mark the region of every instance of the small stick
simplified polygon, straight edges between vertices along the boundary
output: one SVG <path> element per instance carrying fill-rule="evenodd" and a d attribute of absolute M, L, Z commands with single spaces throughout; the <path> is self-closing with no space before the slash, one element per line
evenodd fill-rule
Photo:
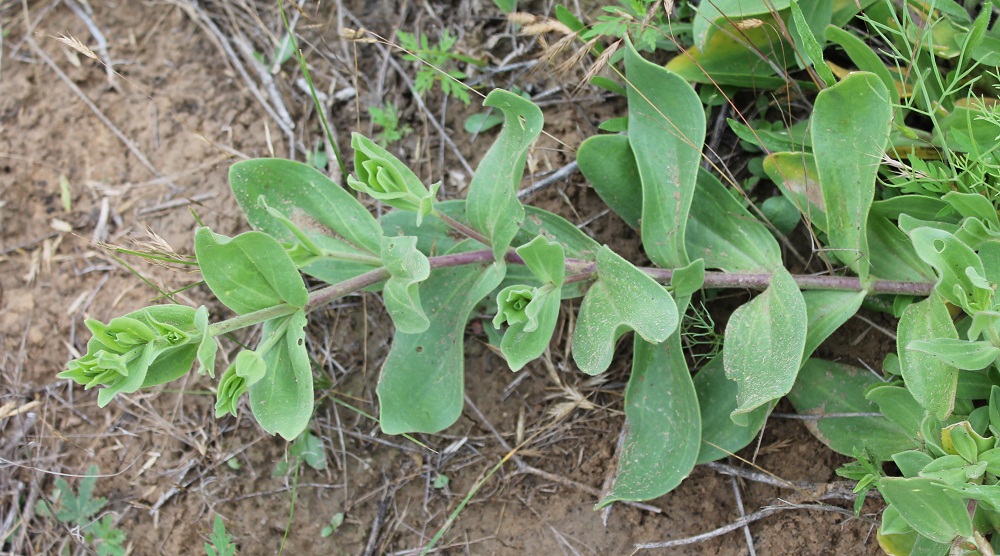
<path fill-rule="evenodd" d="M 567 178 L 579 169 L 577 161 L 574 161 L 556 170 L 544 178 L 536 182 L 530 186 L 517 192 L 518 199 L 523 199 L 562 180 Z"/>
<path fill-rule="evenodd" d="M 731 477 L 731 482 L 733 489 L 736 503 L 741 519 L 746 517 L 741 491 L 736 477 Z M 752 535 L 749 528 L 749 524 L 745 524 L 742 528 L 744 532 L 745 539 L 747 544 L 750 556 L 756 556 L 755 548 Z"/>

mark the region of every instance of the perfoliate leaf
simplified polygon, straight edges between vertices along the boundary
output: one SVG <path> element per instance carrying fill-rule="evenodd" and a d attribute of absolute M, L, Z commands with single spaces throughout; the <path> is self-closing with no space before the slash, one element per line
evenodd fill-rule
<path fill-rule="evenodd" d="M 412 236 L 399 236 L 395 237 L 383 237 L 381 256 L 384 264 L 391 276 L 383 288 L 383 300 L 397 330 L 411 334 L 423 332 L 429 325 L 429 321 L 421 306 L 419 285 L 430 276 L 430 266 L 428 258 L 416 248 L 417 238 Z"/>
<path fill-rule="evenodd" d="M 300 274 L 289 256 L 276 240 L 263 232 L 247 232 L 231 238 L 214 233 L 206 227 L 200 227 L 195 235 L 195 250 L 204 279 L 212 291 L 221 302 L 238 314 L 244 314 L 286 303 L 294 307 L 304 307 L 308 302 L 308 294 Z"/>
<path fill-rule="evenodd" d="M 873 200 L 877 170 L 888 141 L 892 112 L 887 88 L 875 74 L 858 72 L 850 75 L 837 84 L 820 92 L 816 98 L 811 131 L 816 162 L 827 215 L 829 246 L 840 260 L 850 266 L 864 282 L 868 276 L 870 260 L 867 236 L 868 214 Z"/>
<path fill-rule="evenodd" d="M 448 427 L 459 417 L 463 404 L 464 374 L 464 331 L 471 312 L 480 301 L 498 286 L 503 276 L 500 269 L 493 262 L 435 270 L 421 286 L 421 302 L 431 325 L 420 334 L 407 334 L 397 330 L 393 338 L 392 347 L 383 366 L 377 389 L 380 402 L 380 426 L 387 435 L 414 432 L 435 433 Z M 479 244 L 471 241 L 459 247 L 465 250 Z"/>
<path fill-rule="evenodd" d="M 878 483 L 878 489 L 888 503 L 894 506 L 904 520 L 920 534 L 936 542 L 948 544 L 956 537 L 968 538 L 972 536 L 972 524 L 965 500 L 953 490 L 933 479 L 923 478 L 881 478 Z"/>
<path fill-rule="evenodd" d="M 524 220 L 524 209 L 516 195 L 516 191 L 522 179 L 528 150 L 541 131 L 543 124 L 542 112 L 534 103 L 508 91 L 498 89 L 491 92 L 484 102 L 484 106 L 497 108 L 504 116 L 505 121 L 503 129 L 480 163 L 470 184 L 467 198 L 466 213 L 470 224 L 490 239 L 498 266 L 503 266 L 503 256 Z"/>
<path fill-rule="evenodd" d="M 697 93 L 684 79 L 658 65 L 643 59 L 626 39 L 625 65 L 628 81 L 629 125 L 628 129 L 629 143 L 634 154 L 642 185 L 642 221 L 641 232 L 644 250 L 655 264 L 664 268 L 684 267 L 689 262 L 685 247 L 685 230 L 694 192 L 705 133 L 705 115 Z"/>
<path fill-rule="evenodd" d="M 651 344 L 636 336 L 634 340 L 633 366 L 625 396 L 627 431 L 612 491 L 596 506 L 599 508 L 620 500 L 650 500 L 673 490 L 692 470 L 699 452 L 701 424 L 698 401 L 682 348 L 679 332 L 674 332 L 665 343 Z"/>
<path fill-rule="evenodd" d="M 305 430 L 312 416 L 314 399 L 312 370 L 304 340 L 307 321 L 304 310 L 285 317 L 264 322 L 261 343 L 257 348 L 266 364 L 265 376 L 249 387 L 251 408 L 255 418 L 262 428 L 270 434 L 278 434 L 290 442 Z"/>
<path fill-rule="evenodd" d="M 603 372 L 611 363 L 616 341 L 631 328 L 650 343 L 661 343 L 676 329 L 678 322 L 678 312 L 674 300 L 664 288 L 648 276 L 605 246 L 597 254 L 597 280 L 589 289 L 582 302 L 573 336 L 572 354 L 574 360 L 582 371 L 593 375 Z"/>
<path fill-rule="evenodd" d="M 723 355 L 727 377 L 739 383 L 738 408 L 731 414 L 736 424 L 746 424 L 745 414 L 762 405 L 787 394 L 791 389 L 802 361 L 802 354 L 805 346 L 808 317 L 805 302 L 791 274 L 780 267 L 774 272 L 771 283 L 767 290 L 734 311 L 726 327 Z"/>
<path fill-rule="evenodd" d="M 941 338 L 957 339 L 958 335 L 947 308 L 940 296 L 934 294 L 927 299 L 910 305 L 904 310 L 897 329 L 897 349 L 902 375 L 908 389 L 915 399 L 932 415 L 939 419 L 944 419 L 951 413 L 954 407 L 958 376 L 958 369 L 930 355 L 906 348 L 914 341 Z"/>
<path fill-rule="evenodd" d="M 969 315 L 992 308 L 993 290 L 985 279 L 985 272 L 982 261 L 975 251 L 949 232 L 925 226 L 912 229 L 910 235 L 917 253 L 922 259 L 934 268 L 938 275 L 935 291 L 948 301 L 963 308 Z"/>

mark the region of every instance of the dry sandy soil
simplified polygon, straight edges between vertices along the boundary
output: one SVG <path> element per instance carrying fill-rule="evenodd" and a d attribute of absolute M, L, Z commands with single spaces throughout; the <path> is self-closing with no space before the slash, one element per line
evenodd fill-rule
<path fill-rule="evenodd" d="M 94 554 L 71 527 L 41 513 L 60 476 L 75 487 L 92 464 L 100 468 L 95 494 L 107 498 L 106 512 L 125 533 L 130 554 L 199 554 L 218 514 L 244 554 L 408 554 L 420 551 L 479 478 L 500 461 L 519 434 L 536 437 L 479 489 L 437 546 L 442 554 L 632 554 L 633 545 L 703 534 L 768 505 L 804 504 L 699 543 L 640 554 L 739 554 L 762 554 L 877 554 L 871 514 L 851 517 L 849 500 L 814 501 L 844 460 L 815 441 L 799 421 L 772 418 L 758 443 L 740 454 L 774 477 L 816 488 L 783 488 L 701 467 L 678 489 L 641 509 L 617 504 L 608 514 L 592 510 L 613 469 L 623 418 L 620 407 L 630 354 L 625 349 L 605 382 L 587 382 L 565 357 L 565 341 L 552 345 L 550 364 L 536 363 L 514 376 L 490 350 L 474 321 L 467 343 L 467 410 L 459 422 L 442 434 L 419 438 L 437 453 L 379 432 L 376 423 L 332 401 L 336 399 L 377 415 L 374 391 L 379 366 L 387 352 L 390 324 L 377 297 L 357 295 L 318 313 L 309 331 L 322 393 L 312 430 L 326 446 L 327 468 L 282 472 L 288 445 L 264 433 L 248 417 L 213 419 L 214 381 L 193 375 L 160 388 L 118 398 L 104 410 L 96 406 L 96 395 L 55 376 L 85 346 L 84 318 L 106 320 L 154 302 L 158 290 L 175 291 L 199 281 L 198 274 L 112 254 L 98 242 L 124 247 L 161 242 L 181 254 L 190 254 L 196 216 L 220 233 L 234 235 L 247 227 L 227 187 L 227 166 L 246 157 L 277 156 L 303 160 L 321 144 L 322 132 L 293 59 L 272 72 L 247 53 L 257 51 L 270 58 L 283 33 L 274 3 L 251 0 L 76 0 L 0 1 L 0 435 L 0 553 L 25 554 Z M 605 118 L 621 113 L 622 104 L 601 100 L 593 90 L 572 94 L 581 70 L 557 76 L 537 60 L 539 41 L 517 36 L 489 0 L 342 1 L 304 4 L 304 14 L 290 12 L 342 148 L 351 130 L 373 131 L 366 107 L 392 102 L 416 132 L 392 147 L 429 182 L 444 178 L 447 194 L 456 196 L 493 137 L 490 131 L 473 139 L 461 125 L 474 110 L 432 91 L 418 104 L 408 86 L 416 67 L 380 45 L 344 42 L 337 29 L 364 27 L 388 38 L 398 29 L 436 34 L 446 27 L 459 35 L 458 50 L 508 70 L 475 72 L 472 79 L 484 89 L 517 84 L 543 101 L 549 135 L 531 153 L 530 170 L 537 177 L 573 161 L 573 150 Z M 640 257 L 634 233 L 604 207 L 577 173 L 532 196 L 529 201 L 559 213 L 627 256 Z M 820 354 L 878 365 L 890 342 L 861 322 L 853 322 Z M 225 311 L 199 285 L 175 296 L 179 302 Z M 56 39 L 65 34 L 91 47 L 114 72 Z M 347 517 L 339 529 L 325 539 L 320 532 L 339 511 Z M 554 418 L 552 413 L 576 395 L 586 401 Z M 533 1 L 524 8 L 544 14 L 552 5 Z M 432 487 L 440 475 L 451 481 L 440 489 Z M 753 471 L 734 457 L 727 464 Z"/>

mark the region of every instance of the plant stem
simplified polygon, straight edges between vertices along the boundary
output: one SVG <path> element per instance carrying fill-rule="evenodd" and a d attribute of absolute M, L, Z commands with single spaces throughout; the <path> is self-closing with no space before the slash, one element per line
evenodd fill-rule
<path fill-rule="evenodd" d="M 487 246 L 491 245 L 490 239 L 464 223 L 460 222 L 440 211 L 435 211 L 433 214 L 439 218 L 448 225 L 454 229 L 473 239 L 474 239 Z"/>
<path fill-rule="evenodd" d="M 384 267 L 371 270 L 358 276 L 320 289 L 310 293 L 307 310 L 314 309 L 326 303 L 372 286 L 390 278 L 390 273 Z M 757 290 L 765 290 L 769 285 L 772 277 L 771 273 L 740 273 L 706 272 L 703 287 L 707 289 L 737 288 Z M 294 313 L 302 308 L 284 304 L 238 316 L 209 326 L 209 334 L 215 336 Z M 858 277 L 811 275 L 794 275 L 793 278 L 801 290 L 865 291 Z M 932 291 L 935 283 L 877 280 L 866 289 L 869 295 L 893 294 L 928 296 Z M 494 258 L 491 250 L 485 249 L 431 257 L 429 261 L 432 269 L 453 267 L 492 262 Z M 565 262 L 567 268 L 574 273 L 567 277 L 564 285 L 593 279 L 597 276 L 596 263 L 568 257 Z M 642 271 L 658 282 L 669 283 L 674 270 L 648 267 L 641 267 Z M 505 260 L 512 264 L 524 264 L 523 259 L 512 251 L 505 254 Z"/>

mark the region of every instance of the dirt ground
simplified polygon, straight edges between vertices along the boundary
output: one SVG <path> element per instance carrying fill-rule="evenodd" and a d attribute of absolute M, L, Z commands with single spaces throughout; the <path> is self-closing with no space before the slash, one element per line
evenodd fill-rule
<path fill-rule="evenodd" d="M 90 338 L 83 319 L 108 319 L 152 303 L 159 290 L 174 291 L 197 282 L 198 274 L 151 265 L 135 257 L 115 258 L 97 242 L 127 247 L 159 241 L 181 254 L 191 254 L 196 216 L 219 233 L 232 235 L 247 228 L 227 185 L 227 166 L 246 157 L 279 156 L 302 160 L 322 142 L 317 116 L 293 59 L 272 73 L 245 54 L 252 49 L 270 55 L 283 32 L 273 3 L 249 0 L 215 1 L 57 0 L 0 2 L 0 459 L 0 552 L 12 554 L 92 554 L 70 527 L 34 511 L 62 476 L 73 486 L 92 464 L 100 468 L 95 494 L 103 497 L 132 554 L 199 554 L 218 514 L 244 554 L 413 554 L 420 551 L 479 478 L 500 461 L 519 434 L 537 437 L 484 484 L 437 546 L 441 554 L 632 554 L 635 544 L 677 539 L 711 531 L 768 505 L 803 504 L 697 544 L 638 553 L 735 555 L 756 554 L 876 554 L 872 514 L 852 517 L 849 500 L 814 501 L 801 490 L 782 488 L 700 467 L 675 491 L 642 509 L 616 504 L 609 514 L 592 510 L 613 469 L 629 355 L 625 349 L 605 382 L 587 382 L 564 356 L 565 344 L 552 345 L 551 364 L 535 363 L 513 376 L 473 330 L 467 342 L 467 405 L 461 421 L 440 435 L 419 436 L 435 453 L 379 432 L 374 422 L 330 400 L 335 398 L 377 415 L 374 392 L 379 365 L 387 353 L 390 324 L 377 297 L 359 295 L 318 313 L 309 332 L 325 392 L 312 429 L 328 450 L 326 470 L 281 471 L 288 445 L 263 433 L 248 417 L 214 419 L 214 381 L 193 374 L 177 383 L 117 399 L 102 411 L 95 395 L 55 376 Z M 366 107 L 392 101 L 416 131 L 394 147 L 428 182 L 444 178 L 447 194 L 457 196 L 494 135 L 488 132 L 473 140 L 461 123 L 475 111 L 432 91 L 419 106 L 394 62 L 412 75 L 413 66 L 379 45 L 342 42 L 339 27 L 366 28 L 388 38 L 397 29 L 435 33 L 446 27 L 459 35 L 458 49 L 498 67 L 537 60 L 538 42 L 517 36 L 488 0 L 302 3 L 305 15 L 290 12 L 342 148 L 351 130 L 372 131 Z M 529 64 L 521 69 L 473 75 L 485 89 L 515 83 L 535 95 L 549 91 L 543 104 L 549 134 L 531 154 L 530 171 L 539 176 L 573 161 L 572 149 L 623 106 L 597 99 L 593 90 L 572 95 L 576 77 Z M 834 470 L 845 461 L 814 440 L 800 421 L 771 418 L 758 444 L 739 454 L 775 477 L 821 486 L 837 480 Z M 528 199 L 585 226 L 584 230 L 636 261 L 636 236 L 596 198 L 577 173 Z M 819 352 L 824 357 L 877 366 L 892 341 L 857 319 Z M 115 68 L 118 76 L 55 38 L 63 35 L 79 39 Z M 196 286 L 175 296 L 194 306 L 209 302 L 206 288 Z M 557 419 L 550 412 L 576 393 L 588 401 Z M 347 519 L 325 539 L 320 532 L 339 511 Z M 542 15 L 553 6 L 536 1 L 525 8 Z M 455 141 L 447 145 L 434 121 Z M 728 464 L 752 470 L 734 457 Z"/>

